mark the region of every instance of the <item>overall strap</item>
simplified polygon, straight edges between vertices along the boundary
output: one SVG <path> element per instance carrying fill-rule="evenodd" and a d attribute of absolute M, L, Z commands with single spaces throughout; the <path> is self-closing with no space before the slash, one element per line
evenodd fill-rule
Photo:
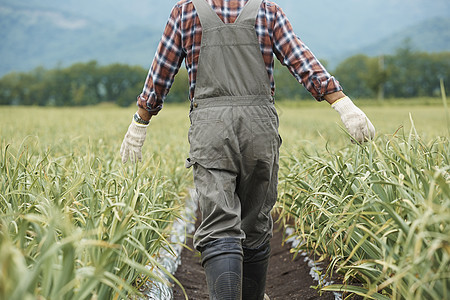
<path fill-rule="evenodd" d="M 217 14 L 212 8 L 206 0 L 191 0 L 196 10 L 197 14 L 199 17 L 202 27 L 203 30 L 220 26 L 222 26 L 225 24 L 223 22 Z"/>
<path fill-rule="evenodd" d="M 217 99 L 223 97 L 239 99 L 243 101 L 247 98 L 264 100 L 271 97 L 271 85 L 255 29 L 256 18 L 263 0 L 248 0 L 235 23 L 225 24 L 215 12 L 206 0 L 192 0 L 202 23 L 202 40 L 199 58 L 194 96 L 195 100 L 206 99 Z"/>
<path fill-rule="evenodd" d="M 242 10 L 235 22 L 235 24 L 239 23 L 251 26 L 255 26 L 256 19 L 262 2 L 264 0 L 248 0 L 248 1 Z"/>

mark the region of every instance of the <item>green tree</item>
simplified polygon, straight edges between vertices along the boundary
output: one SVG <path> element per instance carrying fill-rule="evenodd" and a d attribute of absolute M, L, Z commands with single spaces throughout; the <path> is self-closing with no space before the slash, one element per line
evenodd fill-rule
<path fill-rule="evenodd" d="M 370 72 L 371 64 L 371 60 L 368 56 L 364 55 L 355 55 L 345 60 L 339 64 L 335 71 L 335 75 L 338 80 L 343 87 L 345 92 L 351 97 L 356 98 L 369 97 L 373 97 L 375 94 L 374 89 L 371 89 L 367 81 Z"/>
<path fill-rule="evenodd" d="M 106 94 L 103 100 L 109 102 L 118 102 L 123 106 L 127 106 L 126 103 L 134 103 L 136 99 L 136 95 L 139 94 L 139 90 L 142 89 L 142 85 L 145 78 L 146 71 L 141 67 L 134 67 L 122 64 L 114 64 L 101 68 L 100 72 L 101 76 L 100 83 L 104 87 Z M 135 96 L 130 97 L 132 93 Z"/>
<path fill-rule="evenodd" d="M 187 68 L 180 68 L 180 69 L 177 75 L 175 76 L 174 81 L 170 90 L 169 95 L 168 93 L 167 98 L 166 102 L 182 102 L 186 101 L 189 97 L 189 86 L 188 73 L 186 69 Z"/>
<path fill-rule="evenodd" d="M 277 99 L 284 100 L 290 100 L 294 99 L 298 100 L 305 99 L 309 99 L 312 97 L 309 93 L 290 72 L 287 67 L 283 66 L 277 59 L 274 65 L 274 78 L 276 86 L 275 95 Z"/>
<path fill-rule="evenodd" d="M 361 79 L 365 82 L 366 86 L 370 89 L 372 95 L 377 95 L 377 98 L 380 100 L 384 99 L 385 92 L 384 91 L 384 86 L 388 78 L 388 70 L 386 69 L 384 55 L 379 57 L 367 58 L 367 73 L 363 74 Z"/>
<path fill-rule="evenodd" d="M 141 67 L 116 64 L 105 66 L 99 66 L 95 60 L 87 63 L 78 63 L 66 68 L 57 68 L 50 71 L 40 67 L 26 73 L 11 73 L 0 78 L 0 105 L 80 106 L 96 104 L 102 102 L 111 102 L 123 106 L 135 105 L 137 95 L 141 92 L 147 70 Z M 379 57 L 370 57 L 363 55 L 356 55 L 347 59 L 338 65 L 334 73 L 348 95 L 354 98 L 369 97 L 388 98 L 399 97 L 440 96 L 440 80 L 443 79 L 446 84 L 446 92 L 450 95 L 450 52 L 434 53 L 426 53 L 414 51 L 406 41 L 404 46 L 398 49 L 394 55 L 387 55 Z M 276 60 L 274 71 L 277 99 L 311 99 L 308 91 L 304 89 L 286 67 Z M 181 68 L 175 79 L 166 102 L 181 102 L 187 100 L 189 91 L 188 81 L 188 74 L 185 68 Z"/>
<path fill-rule="evenodd" d="M 386 86 L 386 92 L 389 97 L 403 97 L 438 96 L 440 93 L 440 79 L 444 79 L 445 83 L 450 81 L 450 52 L 436 53 L 426 53 L 414 51 L 406 45 L 406 46 L 397 50 L 396 54 L 388 58 L 389 70 L 389 77 Z"/>
<path fill-rule="evenodd" d="M 391 75 L 387 87 L 387 92 L 390 97 L 412 97 L 417 94 L 417 88 L 413 82 L 413 76 L 420 75 L 420 70 L 418 75 L 417 73 L 416 62 L 414 61 L 415 57 L 414 53 L 409 43 L 405 41 L 405 45 L 397 50 L 395 55 L 390 57 L 390 59 L 388 62 L 390 70 Z"/>

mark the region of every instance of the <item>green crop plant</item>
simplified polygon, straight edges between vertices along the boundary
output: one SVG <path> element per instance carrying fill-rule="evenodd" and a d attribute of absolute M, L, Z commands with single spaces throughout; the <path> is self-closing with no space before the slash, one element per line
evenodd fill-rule
<path fill-rule="evenodd" d="M 151 122 L 144 147 L 142 163 L 121 165 L 119 148 L 135 108 L 121 109 L 106 104 L 94 107 L 72 108 L 0 107 L 0 299 L 123 299 L 139 294 L 139 289 L 146 280 L 162 280 L 155 270 L 160 249 L 172 250 L 167 238 L 172 222 L 182 214 L 188 188 L 192 187 L 191 173 L 183 165 L 189 149 L 187 137 L 189 104 L 168 106 Z M 280 181 L 280 199 L 278 208 L 286 222 L 294 220 L 296 232 L 306 242 L 303 246 L 331 259 L 329 272 L 337 270 L 344 275 L 344 286 L 329 286 L 324 289 L 345 290 L 376 297 L 448 298 L 449 213 L 448 168 L 449 151 L 447 138 L 435 138 L 448 133 L 441 107 L 434 105 L 373 105 L 369 102 L 364 109 L 379 132 L 392 132 L 409 120 L 409 112 L 413 115 L 422 137 L 432 142 L 424 142 L 412 131 L 411 135 L 380 136 L 375 142 L 362 147 L 356 145 L 348 146 L 348 139 L 340 133 L 338 116 L 327 104 L 280 103 L 278 109 L 280 116 L 280 132 L 283 140 Z M 361 284 L 352 286 L 352 280 L 358 280 Z"/>
<path fill-rule="evenodd" d="M 173 148 L 164 161 L 158 154 L 150 155 L 142 163 L 122 165 L 118 153 L 122 137 L 103 126 L 103 131 L 92 130 L 81 123 L 79 128 L 71 128 L 72 124 L 50 111 L 42 111 L 53 117 L 42 121 L 47 131 L 41 130 L 37 127 L 17 127 L 17 132 L 38 129 L 38 135 L 20 135 L 24 141 L 18 145 L 16 136 L 2 136 L 0 158 L 0 299 L 20 300 L 25 299 L 124 299 L 139 294 L 139 287 L 148 280 L 159 281 L 164 280 L 156 275 L 155 268 L 165 271 L 157 262 L 159 250 L 164 248 L 170 252 L 171 246 L 167 239 L 173 221 L 181 216 L 187 189 L 190 184 L 189 173 L 182 168 L 183 147 L 175 147 L 169 138 L 164 146 Z M 115 109 L 112 113 L 124 113 Z M 57 109 L 60 114 L 66 111 Z"/>
<path fill-rule="evenodd" d="M 447 299 L 449 295 L 450 270 L 449 266 L 450 246 L 450 151 L 448 138 L 442 137 L 426 144 L 417 136 L 412 125 L 411 133 L 406 135 L 399 132 L 389 137 L 380 137 L 375 141 L 367 144 L 346 147 L 339 151 L 330 151 L 319 155 L 305 151 L 294 154 L 284 160 L 285 167 L 280 186 L 281 193 L 279 209 L 285 222 L 294 223 L 295 233 L 302 242 L 295 251 L 313 250 L 323 259 L 329 259 L 328 275 L 337 272 L 343 275 L 343 284 L 324 286 L 322 291 L 343 291 L 359 294 L 372 299 Z"/>

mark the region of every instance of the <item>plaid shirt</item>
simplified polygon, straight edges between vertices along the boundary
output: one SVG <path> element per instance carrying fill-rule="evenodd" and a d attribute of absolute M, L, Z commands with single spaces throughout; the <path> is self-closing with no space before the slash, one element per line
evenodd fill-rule
<path fill-rule="evenodd" d="M 157 50 L 155 57 L 151 66 L 142 92 L 138 97 L 137 105 L 148 110 L 151 114 L 156 115 L 162 108 L 164 100 L 184 59 L 188 73 L 190 88 L 189 94 L 191 102 L 194 94 L 198 61 L 200 51 L 202 34 L 200 21 L 191 0 L 181 0 L 173 8 Z M 272 88 L 272 94 L 275 95 L 275 85 L 273 73 L 274 65 L 274 54 L 281 63 L 286 66 L 299 82 L 319 101 L 323 100 L 323 95 L 342 90 L 337 80 L 328 73 L 307 47 L 295 34 L 290 23 L 280 7 L 272 2 L 264 0 L 260 8 L 255 25 L 256 32 L 260 43 L 261 50 Z M 225 23 L 233 23 L 248 0 L 206 0 Z"/>

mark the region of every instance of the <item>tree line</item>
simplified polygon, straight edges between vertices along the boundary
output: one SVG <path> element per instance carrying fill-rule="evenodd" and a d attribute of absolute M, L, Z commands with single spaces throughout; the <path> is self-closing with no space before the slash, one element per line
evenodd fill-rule
<path fill-rule="evenodd" d="M 85 63 L 78 63 L 66 68 L 58 68 L 49 70 L 39 67 L 30 72 L 22 73 L 11 73 L 4 76 L 0 79 L 0 105 L 76 106 L 92 105 L 104 102 L 110 102 L 122 106 L 128 106 L 135 103 L 136 98 L 142 89 L 147 70 L 139 66 L 132 66 L 121 64 L 101 66 L 95 61 Z M 440 95 L 440 82 L 442 78 L 447 84 L 450 79 L 450 52 L 434 53 L 413 52 L 409 48 L 399 49 L 395 54 L 376 57 L 370 57 L 363 55 L 355 55 L 340 63 L 332 73 L 341 83 L 346 93 L 354 98 L 391 98 L 436 97 Z M 277 61 L 274 73 L 277 86 L 276 93 L 276 99 L 311 99 L 309 93 L 303 88 L 299 84 L 286 68 Z M 187 72 L 183 67 L 176 77 L 166 102 L 181 102 L 188 99 L 188 77 Z M 445 91 L 449 92 L 448 84 Z"/>
<path fill-rule="evenodd" d="M 450 92 L 450 52 L 433 53 L 417 52 L 406 47 L 397 50 L 395 54 L 373 57 L 360 54 L 351 57 L 341 62 L 332 73 L 339 81 L 347 94 L 353 98 L 387 99 L 393 98 L 435 97 L 439 97 L 441 92 L 440 85 L 442 79 L 446 84 L 446 94 Z M 306 90 L 298 88 L 298 83 L 289 72 L 278 63 L 275 69 L 275 77 L 277 85 L 277 99 L 307 99 L 311 97 Z"/>

